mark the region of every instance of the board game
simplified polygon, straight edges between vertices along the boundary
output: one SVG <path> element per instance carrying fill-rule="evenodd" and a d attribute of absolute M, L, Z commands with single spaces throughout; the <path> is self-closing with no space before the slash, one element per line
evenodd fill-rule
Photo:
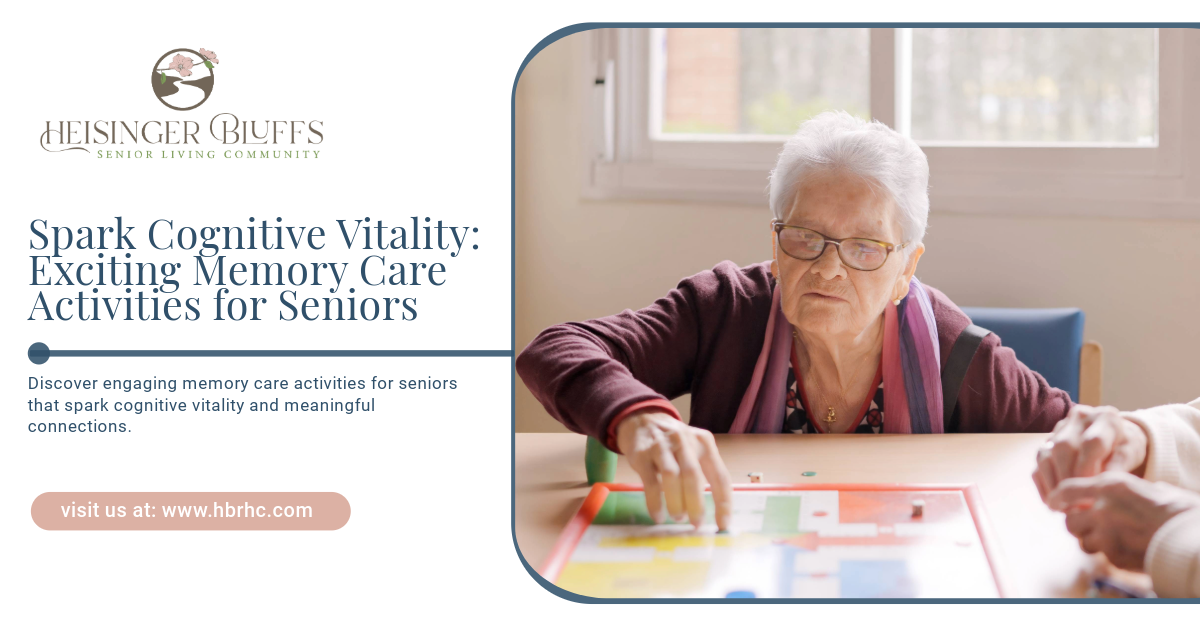
<path fill-rule="evenodd" d="M 974 485 L 780 485 L 756 484 L 735 486 L 731 530 L 717 532 L 711 495 L 707 493 L 707 519 L 697 531 L 688 523 L 667 522 L 656 526 L 648 514 L 640 485 L 596 484 L 564 531 L 541 572 L 550 581 L 570 592 L 593 597 L 644 598 L 991 598 L 1004 596 L 1005 588 L 989 526 Z"/>

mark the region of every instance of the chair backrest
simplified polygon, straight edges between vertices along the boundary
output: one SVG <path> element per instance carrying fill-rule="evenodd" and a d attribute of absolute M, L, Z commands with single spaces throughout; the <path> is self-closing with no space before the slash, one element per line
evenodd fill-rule
<path fill-rule="evenodd" d="M 1051 386 L 1064 390 L 1077 402 L 1079 397 L 1080 355 L 1083 344 L 1084 312 L 1077 308 L 1032 309 L 965 307 L 961 308 L 974 323 L 995 333 L 1003 345 L 1013 349 L 1018 359 L 1031 369 L 1041 374 Z"/>

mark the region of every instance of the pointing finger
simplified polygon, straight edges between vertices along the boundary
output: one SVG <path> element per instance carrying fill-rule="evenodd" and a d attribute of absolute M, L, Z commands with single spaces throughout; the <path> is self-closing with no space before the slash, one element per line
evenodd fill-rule
<path fill-rule="evenodd" d="M 691 523 L 697 528 L 703 523 L 705 511 L 703 477 L 700 465 L 690 442 L 690 435 L 682 431 L 676 431 L 671 434 L 672 446 L 676 453 L 676 458 L 680 468 L 680 476 L 685 510 Z"/>
<path fill-rule="evenodd" d="M 667 436 L 658 433 L 654 447 L 654 459 L 657 466 L 668 513 L 673 520 L 681 521 L 685 512 L 679 467 Z"/>
<path fill-rule="evenodd" d="M 664 516 L 662 492 L 656 465 L 649 461 L 643 464 L 631 465 L 638 474 L 642 481 L 647 510 L 653 521 L 657 524 L 663 523 Z"/>
<path fill-rule="evenodd" d="M 698 436 L 698 440 L 701 446 L 699 460 L 705 475 L 711 486 L 715 510 L 715 517 L 717 525 L 720 530 L 728 530 L 732 512 L 732 496 L 733 492 L 731 477 L 720 456 L 714 439 L 711 432 L 703 431 Z"/>

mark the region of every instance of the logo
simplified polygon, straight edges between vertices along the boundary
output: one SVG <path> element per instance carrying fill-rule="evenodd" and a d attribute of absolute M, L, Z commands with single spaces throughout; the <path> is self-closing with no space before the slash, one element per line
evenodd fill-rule
<path fill-rule="evenodd" d="M 187 115 L 166 114 L 177 119 L 113 118 L 80 115 L 74 120 L 47 120 L 38 142 L 44 151 L 54 153 L 72 151 L 95 152 L 95 159 L 110 160 L 185 159 L 189 160 L 210 159 L 256 160 L 265 159 L 300 160 L 319 159 L 324 139 L 324 121 L 317 119 L 298 119 L 294 114 L 286 117 L 247 118 L 228 111 L 213 114 L 207 122 L 183 118 Z M 208 100 L 214 87 L 216 66 L 219 62 L 215 52 L 201 48 L 197 50 L 178 48 L 161 55 L 152 67 L 151 84 L 156 98 L 170 110 L 187 112 L 198 108 Z M 127 78 L 136 85 L 136 71 Z"/>
<path fill-rule="evenodd" d="M 155 96 L 164 105 L 174 110 L 185 111 L 195 109 L 204 103 L 211 94 L 214 84 L 214 64 L 219 63 L 215 52 L 200 48 L 198 52 L 188 49 L 177 49 L 169 51 L 160 57 L 154 67 L 152 75 L 152 85 Z"/>

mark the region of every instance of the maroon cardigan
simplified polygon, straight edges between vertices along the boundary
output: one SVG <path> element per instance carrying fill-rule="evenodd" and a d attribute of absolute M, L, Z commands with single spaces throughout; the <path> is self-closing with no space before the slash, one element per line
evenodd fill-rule
<path fill-rule="evenodd" d="M 690 425 L 721 433 L 728 432 L 750 380 L 764 340 L 774 284 L 767 262 L 740 268 L 728 261 L 681 281 L 675 289 L 646 308 L 592 320 L 555 325 L 541 332 L 516 359 L 516 371 L 547 411 L 569 429 L 607 441 L 609 423 L 631 404 L 692 393 Z M 948 432 L 954 424 L 959 432 L 1049 432 L 1073 405 L 1067 393 L 1049 386 L 1043 377 L 1022 364 L 994 333 L 984 338 L 964 379 L 958 401 L 957 422 L 947 420 Z M 943 364 L 959 334 L 971 320 L 940 291 L 927 287 L 930 294 Z"/>

